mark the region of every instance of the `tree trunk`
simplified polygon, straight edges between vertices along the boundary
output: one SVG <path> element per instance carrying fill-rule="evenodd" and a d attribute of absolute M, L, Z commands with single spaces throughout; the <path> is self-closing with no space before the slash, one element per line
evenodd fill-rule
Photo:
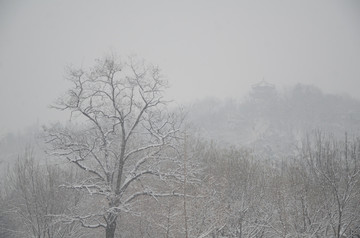
<path fill-rule="evenodd" d="M 116 225 L 116 221 L 113 222 L 109 224 L 108 225 L 106 228 L 106 238 L 114 238 L 115 236 Z"/>

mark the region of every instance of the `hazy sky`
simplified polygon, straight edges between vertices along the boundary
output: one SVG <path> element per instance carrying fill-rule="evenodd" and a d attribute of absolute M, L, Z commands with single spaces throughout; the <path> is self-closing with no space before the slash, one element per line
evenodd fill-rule
<path fill-rule="evenodd" d="M 138 1 L 45 0 L 41 1 L 19 0 L 0 0 L 0 134 L 10 131 L 18 130 L 37 121 L 41 124 L 58 118 L 59 114 L 47 108 L 68 86 L 63 78 L 65 66 L 71 64 L 85 67 L 92 64 L 95 59 L 113 50 L 123 56 L 135 54 L 161 67 L 171 85 L 167 96 L 180 102 L 211 96 L 240 98 L 249 90 L 251 85 L 264 78 L 279 88 L 299 82 L 318 86 L 326 93 L 347 93 L 360 99 L 360 0 L 297 0 L 201 1 L 152 1 L 148 0 Z"/>

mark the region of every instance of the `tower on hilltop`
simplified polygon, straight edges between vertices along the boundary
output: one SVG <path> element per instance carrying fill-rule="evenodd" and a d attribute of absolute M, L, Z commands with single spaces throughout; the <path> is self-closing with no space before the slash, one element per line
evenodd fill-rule
<path fill-rule="evenodd" d="M 263 79 L 262 81 L 256 84 L 252 85 L 252 91 L 250 94 L 251 98 L 252 98 L 257 101 L 260 100 L 268 100 L 274 98 L 276 95 L 276 89 L 274 85 L 270 83 L 267 82 Z"/>

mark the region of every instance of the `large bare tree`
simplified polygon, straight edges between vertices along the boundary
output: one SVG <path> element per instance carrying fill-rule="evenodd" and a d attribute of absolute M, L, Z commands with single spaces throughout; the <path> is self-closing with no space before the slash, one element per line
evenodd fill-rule
<path fill-rule="evenodd" d="M 140 197 L 149 196 L 155 198 L 161 196 L 176 195 L 177 191 L 164 190 L 171 178 L 181 178 L 181 170 L 178 163 L 177 142 L 181 120 L 178 116 L 167 112 L 167 103 L 163 98 L 163 93 L 167 86 L 167 82 L 163 80 L 159 68 L 132 57 L 125 61 L 121 61 L 118 57 L 110 56 L 96 61 L 96 65 L 88 70 L 76 69 L 68 69 L 68 78 L 73 85 L 65 96 L 61 97 L 53 107 L 57 109 L 71 112 L 71 119 L 77 122 L 66 126 L 56 125 L 46 129 L 47 141 L 51 146 L 49 150 L 53 155 L 65 158 L 71 163 L 87 174 L 86 179 L 67 186 L 71 188 L 86 191 L 97 201 L 87 212 L 83 211 L 66 216 L 68 221 L 79 222 L 86 228 L 104 228 L 107 238 L 114 237 L 119 214 L 123 212 L 127 213 L 136 212 L 136 203 Z"/>

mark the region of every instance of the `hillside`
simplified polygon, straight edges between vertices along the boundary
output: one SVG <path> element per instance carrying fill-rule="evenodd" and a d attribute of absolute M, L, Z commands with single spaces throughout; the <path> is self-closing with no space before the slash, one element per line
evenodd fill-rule
<path fill-rule="evenodd" d="M 226 144 L 250 147 L 266 157 L 277 157 L 288 154 L 296 150 L 296 146 L 307 134 L 317 130 L 338 137 L 343 138 L 346 132 L 351 135 L 360 133 L 360 102 L 347 96 L 325 94 L 319 89 L 313 86 L 303 85 L 299 84 L 283 92 L 278 92 L 274 86 L 265 82 L 261 82 L 253 87 L 245 100 L 239 101 L 232 99 L 223 101 L 218 99 L 210 98 L 198 101 L 189 106 L 189 120 L 204 138 Z"/>

